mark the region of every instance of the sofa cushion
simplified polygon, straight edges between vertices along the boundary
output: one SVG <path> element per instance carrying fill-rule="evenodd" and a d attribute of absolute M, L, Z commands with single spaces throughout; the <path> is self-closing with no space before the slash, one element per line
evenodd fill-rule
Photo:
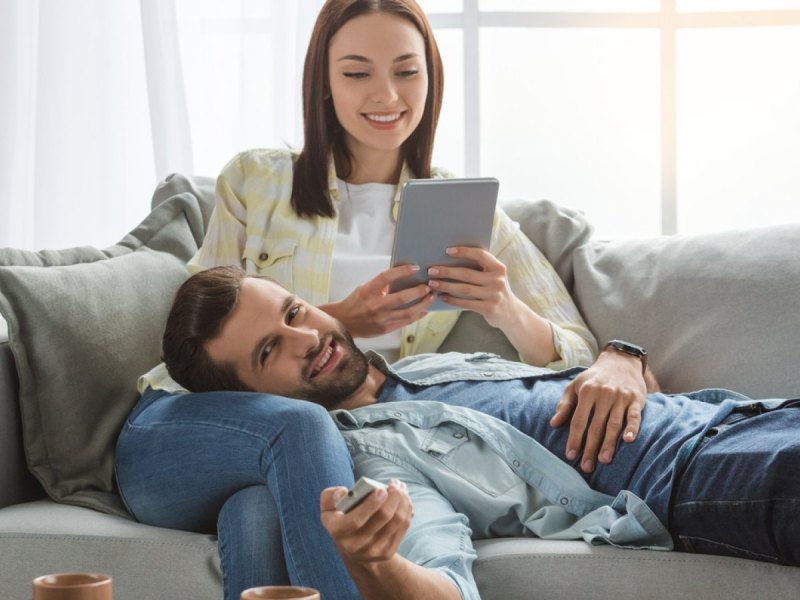
<path fill-rule="evenodd" d="M 574 260 L 575 280 L 574 297 L 587 322 L 601 344 L 617 336 L 645 346 L 650 354 L 650 362 L 666 390 L 677 392 L 709 387 L 725 387 L 759 398 L 796 396 L 800 387 L 800 372 L 796 361 L 800 324 L 796 311 L 800 292 L 800 224 L 702 235 L 665 237 L 609 242 L 592 241 L 577 250 Z"/>
<path fill-rule="evenodd" d="M 162 330 L 176 287 L 188 276 L 184 264 L 195 253 L 204 236 L 204 219 L 199 200 L 186 192 L 162 203 L 119 243 L 104 250 L 88 247 L 51 251 L 29 252 L 10 249 L 0 250 L 0 310 L 8 325 L 10 342 L 19 376 L 19 397 L 24 447 L 28 466 L 52 499 L 121 515 L 127 515 L 114 488 L 113 451 L 120 426 L 138 398 L 136 386 L 138 376 L 159 362 Z"/>
<path fill-rule="evenodd" d="M 57 504 L 48 499 L 0 509 L 0 599 L 30 598 L 32 578 L 46 573 L 61 572 L 100 572 L 112 575 L 115 599 L 162 600 L 166 598 L 190 598 L 194 600 L 219 600 L 222 596 L 222 580 L 215 536 L 211 536 L 149 526 L 79 507 Z"/>
<path fill-rule="evenodd" d="M 574 282 L 572 256 L 575 249 L 587 242 L 592 236 L 593 228 L 581 212 L 559 206 L 548 200 L 531 201 L 516 199 L 503 201 L 501 206 L 512 219 L 520 224 L 521 231 L 532 241 L 553 266 L 568 290 L 572 294 Z M 494 353 L 511 360 L 519 360 L 519 355 L 501 331 L 488 325 L 481 315 L 470 311 L 462 311 L 453 329 L 439 348 L 440 352 L 456 351 L 467 352 L 481 351 Z"/>

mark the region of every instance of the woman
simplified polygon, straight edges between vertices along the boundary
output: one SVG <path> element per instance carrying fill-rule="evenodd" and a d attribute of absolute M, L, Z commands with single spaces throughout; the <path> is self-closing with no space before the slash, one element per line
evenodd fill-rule
<path fill-rule="evenodd" d="M 430 166 L 434 135 L 440 109 L 443 85 L 441 60 L 429 24 L 414 0 L 328 0 L 319 14 L 306 57 L 303 85 L 305 145 L 299 154 L 286 150 L 253 150 L 238 155 L 224 168 L 217 183 L 217 203 L 202 247 L 189 265 L 194 270 L 225 264 L 239 264 L 249 271 L 266 274 L 344 322 L 362 347 L 373 348 L 391 359 L 437 349 L 456 321 L 457 311 L 425 314 L 434 290 L 455 306 L 476 311 L 506 334 L 526 362 L 557 368 L 590 363 L 596 350 L 592 337 L 551 265 L 500 209 L 495 216 L 491 252 L 459 247 L 454 252 L 476 261 L 482 270 L 439 268 L 425 285 L 390 294 L 386 287 L 413 267 L 388 268 L 399 189 L 408 178 L 446 177 L 445 173 Z M 226 599 L 238 598 L 239 590 L 252 585 L 289 582 L 317 587 L 326 599 L 359 597 L 319 519 L 319 494 L 326 487 L 353 485 L 348 452 L 328 416 L 318 405 L 245 392 L 192 394 L 176 385 L 161 364 L 141 379 L 142 398 L 120 435 L 116 462 L 120 490 L 132 514 L 148 524 L 212 532 L 216 516 Z"/>

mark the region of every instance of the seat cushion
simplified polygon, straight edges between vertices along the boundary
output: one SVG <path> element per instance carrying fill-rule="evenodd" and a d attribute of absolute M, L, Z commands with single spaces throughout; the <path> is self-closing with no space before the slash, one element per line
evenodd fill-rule
<path fill-rule="evenodd" d="M 219 600 L 222 596 L 222 582 L 215 537 L 142 525 L 126 519 L 79 507 L 57 504 L 47 499 L 0 509 L 0 598 L 30 598 L 32 580 L 37 576 L 58 572 L 100 572 L 112 575 L 115 599 L 162 600 L 166 598 L 191 598 L 195 600 Z"/>
<path fill-rule="evenodd" d="M 682 553 L 619 549 L 608 546 L 591 546 L 582 542 L 515 539 L 477 541 L 478 558 L 474 566 L 474 572 L 483 600 L 528 600 L 536 598 L 551 600 L 661 600 L 665 598 L 683 598 L 741 600 L 768 598 L 772 600 L 795 600 L 800 589 L 800 568 L 780 566 L 741 559 Z"/>

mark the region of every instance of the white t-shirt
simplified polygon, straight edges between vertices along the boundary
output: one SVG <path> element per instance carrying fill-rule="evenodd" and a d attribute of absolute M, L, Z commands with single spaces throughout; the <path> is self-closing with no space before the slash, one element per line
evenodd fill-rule
<path fill-rule="evenodd" d="M 349 184 L 338 178 L 337 182 L 340 201 L 338 207 L 339 211 L 338 230 L 332 261 L 329 301 L 335 302 L 347 297 L 356 287 L 365 283 L 389 267 L 395 228 L 391 213 L 396 186 L 392 184 L 371 183 L 363 184 Z M 399 359 L 401 333 L 399 329 L 388 334 L 370 338 L 355 338 L 357 345 L 363 350 L 371 349 L 383 355 L 389 363 Z"/>

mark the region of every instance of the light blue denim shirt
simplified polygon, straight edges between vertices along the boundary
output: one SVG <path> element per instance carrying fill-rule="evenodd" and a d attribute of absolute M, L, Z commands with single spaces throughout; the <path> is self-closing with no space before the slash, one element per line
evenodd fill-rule
<path fill-rule="evenodd" d="M 547 539 L 583 539 L 591 543 L 608 543 L 616 546 L 668 550 L 672 548 L 672 539 L 661 521 L 639 497 L 625 490 L 614 497 L 594 491 L 576 471 L 529 436 L 497 418 L 466 408 L 427 400 L 380 403 L 352 410 L 338 410 L 331 413 L 346 441 L 354 461 L 356 476 L 364 475 L 384 482 L 394 478 L 406 482 L 414 507 L 414 517 L 399 552 L 412 562 L 439 570 L 453 581 L 465 599 L 480 598 L 470 569 L 476 555 L 470 539 L 531 535 Z M 404 359 L 389 368 L 378 355 L 369 354 L 373 365 L 399 380 L 423 386 L 459 381 L 501 381 L 523 378 L 569 378 L 581 369 L 573 369 L 559 373 L 503 360 L 490 354 L 428 354 Z"/>

